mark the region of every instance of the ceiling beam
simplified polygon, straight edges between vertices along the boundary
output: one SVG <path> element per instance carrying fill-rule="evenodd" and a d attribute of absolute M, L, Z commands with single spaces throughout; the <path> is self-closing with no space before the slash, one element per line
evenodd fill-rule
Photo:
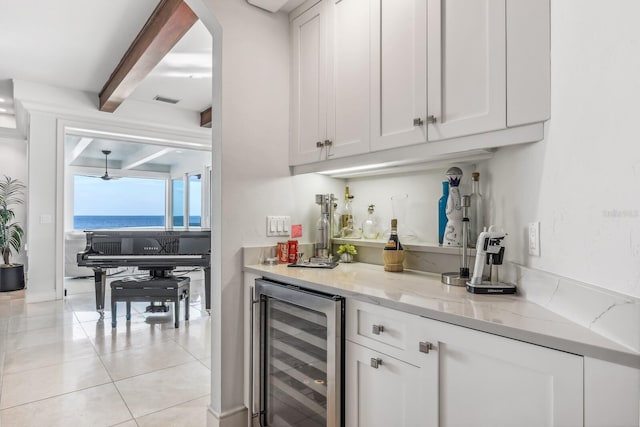
<path fill-rule="evenodd" d="M 144 156 L 126 164 L 121 167 L 122 170 L 130 170 L 157 158 L 174 151 L 174 148 L 165 148 Z"/>
<path fill-rule="evenodd" d="M 130 95 L 141 82 L 198 20 L 195 14 L 183 0 L 162 0 L 158 5 L 105 84 L 99 95 L 99 107 L 101 111 L 112 112 Z"/>
<path fill-rule="evenodd" d="M 212 109 L 210 106 L 209 108 L 205 110 L 200 113 L 200 126 L 203 127 L 211 128 L 212 124 Z"/>
<path fill-rule="evenodd" d="M 69 164 L 79 157 L 80 155 L 94 140 L 93 138 L 83 137 L 78 141 L 78 142 L 71 152 L 70 154 L 70 158 L 68 160 L 68 164 Z"/>

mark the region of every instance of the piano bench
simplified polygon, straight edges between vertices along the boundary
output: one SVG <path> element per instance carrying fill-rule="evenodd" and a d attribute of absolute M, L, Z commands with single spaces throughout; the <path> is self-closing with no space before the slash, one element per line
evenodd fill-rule
<path fill-rule="evenodd" d="M 111 283 L 111 296 L 112 328 L 116 328 L 117 324 L 116 302 L 126 302 L 126 319 L 130 321 L 131 313 L 131 302 L 174 302 L 174 322 L 175 328 L 179 328 L 180 301 L 184 299 L 185 313 L 185 320 L 189 320 L 190 277 L 165 277 L 159 278 L 151 277 L 140 280 L 116 280 Z"/>

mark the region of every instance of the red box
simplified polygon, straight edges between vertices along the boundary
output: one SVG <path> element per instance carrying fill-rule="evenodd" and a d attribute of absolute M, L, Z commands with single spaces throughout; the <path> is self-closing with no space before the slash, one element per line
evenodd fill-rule
<path fill-rule="evenodd" d="M 296 263 L 297 261 L 298 245 L 298 241 L 296 240 L 290 240 L 286 243 L 288 243 L 288 259 L 289 263 Z"/>
<path fill-rule="evenodd" d="M 278 253 L 278 259 L 279 263 L 286 263 L 289 261 L 288 254 L 288 242 L 279 242 L 277 243 Z"/>

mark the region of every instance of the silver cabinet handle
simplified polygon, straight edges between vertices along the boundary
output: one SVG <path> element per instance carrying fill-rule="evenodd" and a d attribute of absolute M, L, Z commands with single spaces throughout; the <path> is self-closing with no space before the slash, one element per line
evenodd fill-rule
<path fill-rule="evenodd" d="M 317 141 L 316 143 L 316 147 L 319 148 L 320 148 L 324 147 L 324 143 L 320 141 Z"/>
<path fill-rule="evenodd" d="M 436 117 L 433 115 L 428 115 L 426 119 L 427 124 L 435 124 L 437 121 Z"/>
<path fill-rule="evenodd" d="M 256 387 L 256 381 L 255 362 L 260 356 L 256 354 L 256 350 L 254 342 L 255 340 L 255 311 L 257 310 L 256 305 L 260 305 L 260 300 L 254 299 L 254 288 L 252 287 L 250 291 L 250 296 L 249 300 L 250 308 L 250 323 L 249 328 L 250 340 L 249 344 L 250 348 L 249 353 L 250 353 L 249 374 L 249 405 L 250 417 L 254 418 L 259 416 L 259 411 L 255 410 L 255 394 L 258 387 Z"/>
<path fill-rule="evenodd" d="M 324 145 L 327 146 L 332 146 L 332 140 L 327 139 L 327 140 L 324 141 Z"/>
<path fill-rule="evenodd" d="M 414 118 L 413 121 L 413 126 L 416 127 L 423 126 L 424 124 L 424 120 L 423 122 L 422 118 Z"/>
<path fill-rule="evenodd" d="M 371 358 L 370 361 L 371 367 L 378 369 L 379 366 L 383 364 L 382 360 L 379 358 Z"/>
<path fill-rule="evenodd" d="M 384 332 L 384 326 L 382 325 L 373 325 L 372 328 L 372 333 L 376 335 L 380 335 L 380 333 Z"/>
<path fill-rule="evenodd" d="M 427 354 L 432 350 L 434 349 L 433 344 L 425 341 L 426 342 L 420 342 L 419 345 L 419 351 L 423 353 L 427 353 Z"/>

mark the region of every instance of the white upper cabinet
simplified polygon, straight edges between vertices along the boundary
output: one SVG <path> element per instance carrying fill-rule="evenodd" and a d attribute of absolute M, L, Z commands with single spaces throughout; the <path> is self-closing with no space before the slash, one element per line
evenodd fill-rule
<path fill-rule="evenodd" d="M 371 52 L 370 0 L 330 0 L 331 52 L 328 56 L 330 65 L 329 72 L 328 133 L 330 143 L 326 150 L 328 158 L 364 153 L 369 151 L 370 81 L 369 68 Z"/>
<path fill-rule="evenodd" d="M 509 127 L 539 122 L 549 119 L 550 115 L 550 64 L 549 60 L 550 52 L 550 0 L 507 0 L 507 92 L 507 123 Z"/>
<path fill-rule="evenodd" d="M 291 29 L 292 43 L 292 131 L 290 164 L 294 166 L 366 153 L 370 154 L 332 162 L 341 166 L 404 160 L 415 155 L 423 159 L 540 140 L 543 134 L 542 122 L 549 118 L 550 81 L 549 64 L 549 0 L 324 0 L 298 15 L 311 2 L 295 11 Z M 411 146 L 414 150 L 409 154 L 403 148 Z"/>
<path fill-rule="evenodd" d="M 381 83 L 372 85 L 371 146 L 372 151 L 426 142 L 426 128 L 413 120 L 424 121 L 427 113 L 427 90 L 426 86 L 427 64 L 427 5 L 425 0 L 373 0 L 373 20 L 381 25 L 374 27 L 374 39 L 379 48 L 372 51 L 371 74 L 372 81 Z"/>
<path fill-rule="evenodd" d="M 290 164 L 303 164 L 336 157 L 363 153 L 369 151 L 369 126 L 370 90 L 369 67 L 371 44 L 370 31 L 369 0 L 325 0 L 315 5 L 292 20 L 290 28 L 292 44 L 292 114 L 290 156 Z"/>
<path fill-rule="evenodd" d="M 326 114 L 327 72 L 326 48 L 327 16 L 324 3 L 318 3 L 291 22 L 290 29 L 292 49 L 292 114 L 291 127 L 290 158 L 291 164 L 301 164 L 322 160 L 319 145 L 326 139 L 327 113 Z"/>
<path fill-rule="evenodd" d="M 434 141 L 506 128 L 506 69 L 505 0 L 428 0 L 428 30 L 427 87 L 428 109 L 426 121 L 428 125 L 428 141 Z"/>

